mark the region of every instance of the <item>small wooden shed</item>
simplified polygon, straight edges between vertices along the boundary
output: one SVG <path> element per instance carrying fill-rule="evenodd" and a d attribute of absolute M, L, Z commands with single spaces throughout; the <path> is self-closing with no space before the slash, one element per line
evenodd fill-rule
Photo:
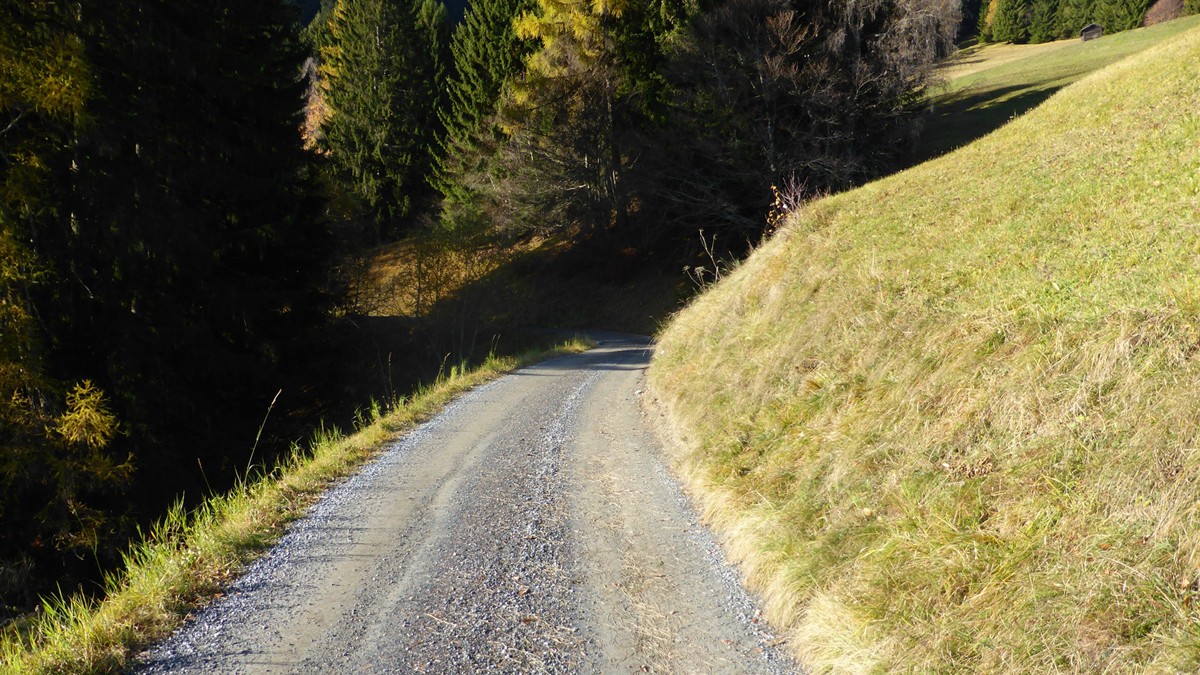
<path fill-rule="evenodd" d="M 1080 30 L 1080 36 L 1083 41 L 1087 41 L 1101 37 L 1104 33 L 1104 27 L 1096 23 L 1091 23 Z"/>

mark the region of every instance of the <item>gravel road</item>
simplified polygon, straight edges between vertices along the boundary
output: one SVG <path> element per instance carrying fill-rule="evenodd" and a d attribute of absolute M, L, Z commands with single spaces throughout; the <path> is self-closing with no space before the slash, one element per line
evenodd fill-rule
<path fill-rule="evenodd" d="M 790 673 L 798 670 L 777 644 L 678 485 L 664 467 L 662 451 L 644 418 L 639 399 L 651 349 L 646 339 L 610 335 L 593 351 L 542 362 L 476 389 L 397 442 L 363 470 L 328 493 L 221 598 L 187 622 L 174 636 L 138 657 L 137 673 L 540 673 Z"/>

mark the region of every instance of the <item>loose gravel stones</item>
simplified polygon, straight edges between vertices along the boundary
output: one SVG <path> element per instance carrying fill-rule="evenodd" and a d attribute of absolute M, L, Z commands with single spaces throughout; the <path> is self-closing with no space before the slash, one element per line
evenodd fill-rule
<path fill-rule="evenodd" d="M 472 391 L 435 418 L 404 437 L 356 475 L 332 490 L 221 598 L 189 620 L 174 636 L 140 656 L 135 669 L 143 673 L 358 673 L 794 672 L 794 664 L 771 646 L 774 640 L 670 474 L 635 402 L 649 356 L 648 341 L 608 335 L 599 350 L 540 363 Z"/>

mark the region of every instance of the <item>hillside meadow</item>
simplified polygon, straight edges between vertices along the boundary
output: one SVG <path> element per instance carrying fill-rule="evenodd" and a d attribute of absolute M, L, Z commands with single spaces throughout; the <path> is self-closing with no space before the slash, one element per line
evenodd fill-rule
<path fill-rule="evenodd" d="M 993 44 L 966 48 L 945 62 L 938 71 L 944 82 L 932 90 L 932 111 L 916 153 L 923 161 L 966 144 L 1006 123 L 1011 119 L 1040 104 L 1056 92 L 1095 71 L 1200 26 L 1200 14 L 1158 24 L 1150 27 L 1117 33 L 1087 42 L 1075 39 L 1038 44 Z"/>
<path fill-rule="evenodd" d="M 1063 89 L 1039 107 L 954 153 L 853 191 L 810 203 L 753 256 L 679 314 L 665 330 L 649 375 L 685 475 L 795 650 L 814 672 L 1168 672 L 1200 669 L 1200 279 L 1200 30 L 1192 29 Z"/>

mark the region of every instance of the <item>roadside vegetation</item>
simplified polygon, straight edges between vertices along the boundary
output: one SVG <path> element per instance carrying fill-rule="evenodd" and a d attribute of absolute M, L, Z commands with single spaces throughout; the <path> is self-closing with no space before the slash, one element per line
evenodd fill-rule
<path fill-rule="evenodd" d="M 1195 450 L 1200 433 L 1200 99 L 1200 31 L 1188 31 L 1067 87 L 1030 112 L 960 150 L 894 176 L 803 206 L 780 232 L 682 313 L 664 331 L 649 377 L 677 443 L 678 461 L 775 621 L 813 672 L 1193 672 L 1200 668 L 1200 459 Z M 1068 58 L 1067 47 L 1045 58 Z"/>
<path fill-rule="evenodd" d="M 287 523 L 301 516 L 330 485 L 376 455 L 394 437 L 433 415 L 452 399 L 471 388 L 531 362 L 559 354 L 582 351 L 591 345 L 577 338 L 551 349 L 527 353 L 517 357 L 491 358 L 475 369 L 452 367 L 432 384 L 393 405 L 373 405 L 360 413 L 356 431 L 345 435 L 335 428 L 321 428 L 305 446 L 294 446 L 290 457 L 266 474 L 251 474 L 228 493 L 212 498 L 193 511 L 177 505 L 126 552 L 124 568 L 106 578 L 105 599 L 98 604 L 76 596 L 46 599 L 38 613 L 6 627 L 0 645 L 0 669 L 7 673 L 88 673 L 121 671 L 138 649 L 169 634 L 187 614 L 212 599 L 252 560 L 266 551 L 283 533 Z"/>

